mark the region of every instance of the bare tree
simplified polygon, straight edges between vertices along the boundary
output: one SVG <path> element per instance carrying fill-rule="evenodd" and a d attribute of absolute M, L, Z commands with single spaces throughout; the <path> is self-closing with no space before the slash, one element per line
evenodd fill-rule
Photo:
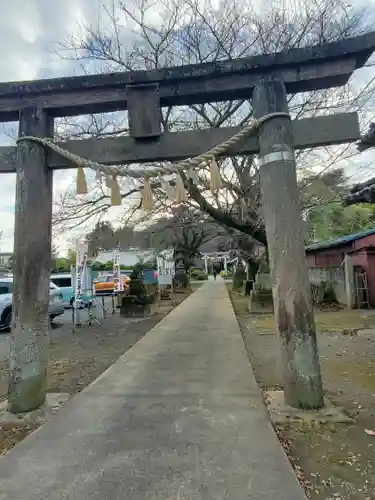
<path fill-rule="evenodd" d="M 262 2 L 259 10 L 250 2 L 222 0 L 218 4 L 209 0 L 203 4 L 195 0 L 160 0 L 156 3 L 150 0 L 114 0 L 110 9 L 103 7 L 102 21 L 95 26 L 82 26 L 79 35 L 61 43 L 59 53 L 64 57 L 73 57 L 81 62 L 83 68 L 104 72 L 110 71 L 150 69 L 186 64 L 216 61 L 272 52 L 338 40 L 357 35 L 369 29 L 364 11 L 339 0 L 294 0 L 293 4 L 272 0 Z M 187 206 L 197 209 L 211 217 L 245 248 L 250 237 L 266 244 L 261 212 L 257 166 L 253 157 L 236 157 L 220 161 L 224 188 L 215 196 L 209 189 L 208 171 L 203 167 L 199 172 L 199 186 L 186 182 L 189 195 Z M 163 109 L 162 128 L 169 131 L 239 125 L 245 124 L 252 116 L 251 99 L 238 101 L 178 107 Z M 349 85 L 343 88 L 312 92 L 289 97 L 290 111 L 295 118 L 322 114 L 339 109 L 358 109 L 372 103 L 374 88 L 372 82 L 355 94 Z M 103 217 L 110 206 L 109 194 L 103 186 L 97 185 L 90 195 L 77 202 L 71 190 L 56 204 L 54 224 L 62 231 L 92 219 Z M 69 135 L 84 136 L 126 135 L 128 130 L 126 113 L 116 113 L 111 115 L 61 122 L 58 130 L 63 138 Z M 328 147 L 321 151 L 300 151 L 297 158 L 300 175 L 307 171 L 308 183 L 338 164 L 338 160 L 349 159 L 356 153 L 352 147 Z M 143 224 L 146 219 L 142 212 L 134 212 L 139 206 L 139 184 L 126 178 L 123 182 L 124 209 L 118 222 L 127 222 L 131 219 Z M 155 206 L 151 221 L 165 214 L 174 206 L 160 184 L 154 184 Z M 306 189 L 302 198 L 306 202 Z"/>

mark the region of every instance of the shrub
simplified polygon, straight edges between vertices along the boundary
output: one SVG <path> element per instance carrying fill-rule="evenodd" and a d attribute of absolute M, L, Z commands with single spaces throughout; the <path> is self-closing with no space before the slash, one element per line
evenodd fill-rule
<path fill-rule="evenodd" d="M 187 288 L 189 284 L 189 278 L 184 269 L 177 269 L 175 275 L 173 279 L 174 285 L 177 288 Z"/>
<path fill-rule="evenodd" d="M 190 273 L 191 277 L 195 278 L 196 276 L 201 274 L 203 271 L 202 269 L 198 268 L 191 268 Z"/>

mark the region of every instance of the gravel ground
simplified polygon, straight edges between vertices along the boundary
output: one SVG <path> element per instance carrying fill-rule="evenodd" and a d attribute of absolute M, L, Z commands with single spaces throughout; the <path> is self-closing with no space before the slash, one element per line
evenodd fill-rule
<path fill-rule="evenodd" d="M 57 319 L 51 330 L 52 342 L 50 346 L 49 357 L 48 392 L 75 394 L 92 382 L 124 353 L 129 349 L 173 309 L 169 301 L 163 301 L 157 310 L 156 314 L 148 318 L 140 318 L 129 319 L 121 318 L 118 313 L 101 321 L 102 325 L 82 326 L 73 333 L 71 325 L 65 321 Z M 4 454 L 19 441 L 36 429 L 37 425 L 1 425 L 0 430 L 0 455 Z M 0 361 L 0 400 L 5 399 L 7 394 L 7 361 Z M 189 293 L 176 294 L 176 306 L 188 297 Z"/>
<path fill-rule="evenodd" d="M 277 428 L 277 433 L 293 465 L 300 480 L 305 487 L 308 497 L 314 500 L 375 500 L 375 437 L 367 434 L 366 429 L 375 429 L 375 316 L 373 311 L 366 314 L 358 311 L 339 310 L 320 312 L 315 314 L 318 333 L 318 340 L 324 385 L 326 396 L 335 404 L 340 406 L 355 419 L 355 424 L 322 424 L 312 427 L 294 424 Z M 231 293 L 235 310 L 254 371 L 259 384 L 264 389 L 281 389 L 279 365 L 279 345 L 275 332 L 273 314 L 249 314 L 247 310 L 248 300 L 237 294 Z"/>

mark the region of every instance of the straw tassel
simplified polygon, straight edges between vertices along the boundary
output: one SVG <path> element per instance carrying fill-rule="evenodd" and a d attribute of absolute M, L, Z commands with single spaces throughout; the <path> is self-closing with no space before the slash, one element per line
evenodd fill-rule
<path fill-rule="evenodd" d="M 111 183 L 111 206 L 121 206 L 122 203 L 120 189 L 119 184 L 117 180 L 117 176 L 115 174 L 112 176 Z"/>
<path fill-rule="evenodd" d="M 142 191 L 142 208 L 145 210 L 152 210 L 153 206 L 153 196 L 150 182 L 149 182 L 148 178 L 144 178 L 144 185 Z"/>
<path fill-rule="evenodd" d="M 219 190 L 222 186 L 220 171 L 216 161 L 214 157 L 210 164 L 210 177 L 211 190 L 214 191 Z"/>
<path fill-rule="evenodd" d="M 182 177 L 179 173 L 176 173 L 175 194 L 177 204 L 178 203 L 182 203 L 187 201 L 188 200 L 187 193 L 186 193 Z"/>
<path fill-rule="evenodd" d="M 86 179 L 84 171 L 82 167 L 78 167 L 77 172 L 76 187 L 76 191 L 77 195 L 84 195 L 88 193 L 88 191 Z"/>

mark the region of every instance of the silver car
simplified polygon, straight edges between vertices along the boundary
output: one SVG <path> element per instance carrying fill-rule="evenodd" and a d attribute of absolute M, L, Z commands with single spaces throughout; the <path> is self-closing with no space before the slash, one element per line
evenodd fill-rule
<path fill-rule="evenodd" d="M 9 275 L 0 276 L 0 327 L 4 332 L 4 329 L 9 329 L 12 319 L 12 308 L 13 286 L 13 276 Z M 50 297 L 48 310 L 51 321 L 58 316 L 62 315 L 64 312 L 64 305 L 60 291 L 58 287 L 52 283 L 50 283 Z"/>
<path fill-rule="evenodd" d="M 55 283 L 50 282 L 50 290 L 49 311 L 49 315 L 52 321 L 56 317 L 64 314 L 65 306 L 63 299 L 63 296 L 61 292 L 59 287 L 54 284 Z"/>

